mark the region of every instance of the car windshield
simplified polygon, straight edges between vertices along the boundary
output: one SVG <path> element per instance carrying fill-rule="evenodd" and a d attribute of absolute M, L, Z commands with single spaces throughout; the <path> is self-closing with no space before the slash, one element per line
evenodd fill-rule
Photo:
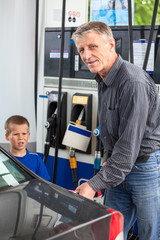
<path fill-rule="evenodd" d="M 7 187 L 19 185 L 20 183 L 25 182 L 33 178 L 31 175 L 30 175 L 25 171 L 15 162 L 2 152 L 0 150 L 0 191 Z"/>

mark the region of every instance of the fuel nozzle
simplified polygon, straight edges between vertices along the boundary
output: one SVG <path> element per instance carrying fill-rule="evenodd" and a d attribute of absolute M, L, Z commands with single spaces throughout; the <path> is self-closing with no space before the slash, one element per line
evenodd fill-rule
<path fill-rule="evenodd" d="M 75 190 L 78 186 L 78 182 L 77 171 L 77 163 L 76 159 L 75 150 L 74 148 L 70 147 L 69 155 L 70 167 L 72 171 L 72 176 L 74 184 Z M 76 120 L 76 124 L 77 124 L 81 125 L 83 116 L 84 114 L 84 108 L 83 108 L 80 113 L 78 119 Z"/>
<path fill-rule="evenodd" d="M 95 153 L 94 166 L 94 175 L 96 175 L 99 171 L 101 167 L 101 163 L 102 151 L 102 143 L 100 137 L 100 130 L 99 126 L 93 131 L 93 135 L 96 136 L 96 149 Z M 101 190 L 97 192 L 96 192 L 94 197 L 98 197 L 102 195 L 103 195 L 105 190 L 103 189 Z"/>
<path fill-rule="evenodd" d="M 49 117 L 45 124 L 45 128 L 47 129 L 47 133 L 46 138 L 44 149 L 44 155 L 43 160 L 46 165 L 47 158 L 49 154 L 49 150 L 52 142 L 53 143 L 55 141 L 56 135 L 57 119 L 57 107 L 55 111 L 50 117 Z"/>
<path fill-rule="evenodd" d="M 95 176 L 100 169 L 101 165 L 101 144 L 100 135 L 100 131 L 99 126 L 93 131 L 93 135 L 96 136 L 96 149 L 95 153 L 94 166 L 94 174 Z"/>
<path fill-rule="evenodd" d="M 82 124 L 82 120 L 84 113 L 84 109 L 83 107 L 79 115 L 77 121 L 76 119 L 76 124 L 82 125 L 80 124 Z"/>
<path fill-rule="evenodd" d="M 45 124 L 45 126 L 48 130 L 50 128 L 54 128 L 54 130 L 57 126 L 57 107 L 55 111 L 51 116 L 50 116 Z"/>

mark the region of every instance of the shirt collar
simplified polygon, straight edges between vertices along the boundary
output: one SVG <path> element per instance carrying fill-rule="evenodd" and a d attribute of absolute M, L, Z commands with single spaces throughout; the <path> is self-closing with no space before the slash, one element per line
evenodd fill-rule
<path fill-rule="evenodd" d="M 96 74 L 95 78 L 98 83 L 103 81 L 107 86 L 111 86 L 114 81 L 118 71 L 124 60 L 122 59 L 120 55 L 119 55 L 114 64 L 107 75 L 104 79 L 101 78 L 99 74 Z"/>

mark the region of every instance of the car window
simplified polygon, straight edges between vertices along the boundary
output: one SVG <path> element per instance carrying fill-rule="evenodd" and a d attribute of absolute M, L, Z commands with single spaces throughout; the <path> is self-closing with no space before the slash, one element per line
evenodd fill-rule
<path fill-rule="evenodd" d="M 19 185 L 20 183 L 25 182 L 33 178 L 26 172 L 17 164 L 11 159 L 3 153 L 1 151 L 0 153 L 0 190 L 4 189 L 4 187 L 7 187 Z"/>

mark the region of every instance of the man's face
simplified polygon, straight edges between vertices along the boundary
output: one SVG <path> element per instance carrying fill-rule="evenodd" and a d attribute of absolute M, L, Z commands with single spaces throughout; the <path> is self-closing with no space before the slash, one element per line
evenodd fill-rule
<path fill-rule="evenodd" d="M 91 32 L 89 33 L 88 33 L 84 36 L 78 39 L 77 38 L 76 44 L 77 48 L 82 60 L 87 66 L 92 73 L 97 73 L 103 78 L 106 76 L 113 64 L 113 55 L 115 58 L 115 43 L 114 39 L 110 40 L 104 40 L 103 36 L 100 35 L 95 32 Z"/>
<path fill-rule="evenodd" d="M 21 150 L 25 149 L 29 139 L 30 135 L 29 130 L 27 124 L 18 125 L 16 124 L 11 124 L 10 129 L 11 127 L 11 131 L 9 135 L 6 134 L 6 140 L 10 141 L 11 147 L 11 149 L 17 150 Z"/>

